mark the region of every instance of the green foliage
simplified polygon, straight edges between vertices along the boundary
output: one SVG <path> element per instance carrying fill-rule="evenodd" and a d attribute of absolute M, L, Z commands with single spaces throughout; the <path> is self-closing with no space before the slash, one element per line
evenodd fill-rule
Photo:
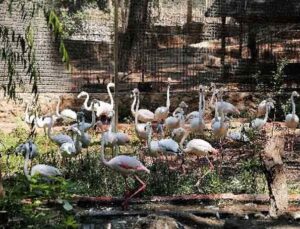
<path fill-rule="evenodd" d="M 67 50 L 64 44 L 63 37 L 64 33 L 63 28 L 63 26 L 58 16 L 54 10 L 50 10 L 48 13 L 48 24 L 49 26 L 52 30 L 57 40 L 59 40 L 59 51 L 62 57 L 62 62 L 64 62 L 67 66 L 69 70 L 71 66 L 70 67 L 69 56 Z"/>

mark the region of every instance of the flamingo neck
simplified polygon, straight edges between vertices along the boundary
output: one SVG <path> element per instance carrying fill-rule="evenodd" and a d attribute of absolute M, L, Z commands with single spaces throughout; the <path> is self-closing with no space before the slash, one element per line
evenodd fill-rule
<path fill-rule="evenodd" d="M 56 108 L 56 114 L 58 117 L 62 117 L 61 116 L 59 112 L 59 109 L 61 101 L 61 99 L 59 96 L 58 102 Z"/>
<path fill-rule="evenodd" d="M 266 123 L 267 122 L 270 110 L 270 106 L 268 105 L 267 104 L 265 116 L 263 121 Z"/>
<path fill-rule="evenodd" d="M 218 102 L 216 98 L 215 105 L 215 119 L 217 120 L 219 116 L 218 111 Z"/>
<path fill-rule="evenodd" d="M 86 98 L 83 105 L 84 105 L 84 109 L 88 110 L 89 112 L 92 108 L 92 105 L 88 106 L 89 94 L 87 93 L 85 93 Z"/>
<path fill-rule="evenodd" d="M 292 105 L 292 112 L 293 118 L 295 115 L 296 111 L 296 107 L 294 99 L 294 98 L 293 94 L 291 97 Z"/>
<path fill-rule="evenodd" d="M 138 113 L 139 105 L 139 100 L 138 100 L 136 105 L 135 114 L 135 124 L 137 127 L 138 123 L 138 115 L 139 117 Z"/>
<path fill-rule="evenodd" d="M 30 180 L 31 178 L 30 174 L 29 176 L 28 166 L 29 156 L 29 152 L 27 149 L 26 152 L 24 164 L 24 173 L 27 179 Z"/>
<path fill-rule="evenodd" d="M 212 107 L 213 107 L 213 102 L 215 97 L 217 93 L 217 91 L 215 87 L 214 86 L 212 96 L 210 100 L 209 106 Z"/>
<path fill-rule="evenodd" d="M 184 150 L 183 144 L 187 137 L 188 137 L 189 133 L 189 131 L 184 130 L 185 132 L 182 138 L 179 143 L 179 144 L 182 150 L 183 148 Z"/>
<path fill-rule="evenodd" d="M 112 108 L 114 105 L 114 101 L 110 88 L 110 87 L 108 84 L 107 89 L 110 99 L 110 101 Z"/>
<path fill-rule="evenodd" d="M 133 116 L 135 116 L 136 112 L 135 112 L 134 108 L 136 104 L 137 98 L 136 94 L 134 93 L 133 97 L 134 96 L 133 102 L 131 106 L 131 111 Z"/>
<path fill-rule="evenodd" d="M 167 97 L 166 106 L 168 110 L 170 107 L 170 84 L 168 84 L 167 93 Z"/>
<path fill-rule="evenodd" d="M 51 132 L 53 124 L 53 119 L 51 115 L 50 118 L 50 126 L 49 124 L 47 134 L 50 139 L 52 139 Z"/>
<path fill-rule="evenodd" d="M 94 126 L 96 122 L 95 108 L 95 104 L 96 103 L 92 102 L 92 121 L 90 127 L 93 127 Z"/>

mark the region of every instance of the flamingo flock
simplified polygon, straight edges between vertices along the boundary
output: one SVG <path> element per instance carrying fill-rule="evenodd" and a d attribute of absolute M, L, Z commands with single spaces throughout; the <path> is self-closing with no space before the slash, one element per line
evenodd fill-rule
<path fill-rule="evenodd" d="M 270 111 L 274 108 L 275 101 L 271 98 L 262 101 L 258 106 L 257 117 L 247 124 L 243 124 L 240 130 L 229 131 L 231 119 L 228 115 L 238 116 L 241 112 L 232 104 L 223 100 L 224 88 L 217 89 L 215 84 L 211 84 L 212 95 L 206 108 L 206 95 L 209 89 L 203 85 L 199 85 L 198 95 L 199 99 L 197 110 L 184 114 L 189 105 L 182 101 L 175 110 L 171 112 L 170 92 L 171 88 L 171 79 L 167 80 L 167 97 L 166 104 L 158 107 L 154 112 L 145 108 L 140 108 L 140 91 L 136 88 L 132 90 L 132 96 L 131 113 L 134 118 L 134 127 L 136 136 L 145 143 L 146 150 L 142 154 L 153 157 L 165 156 L 167 158 L 172 156 L 183 158 L 192 155 L 206 158 L 211 169 L 215 167 L 209 158 L 209 154 L 222 154 L 223 140 L 228 139 L 232 141 L 250 142 L 246 129 L 251 128 L 255 131 L 261 131 L 264 127 L 268 120 Z M 93 140 L 87 131 L 98 124 L 102 127 L 103 123 L 96 119 L 102 116 L 111 119 L 108 130 L 102 132 L 100 140 L 100 157 L 102 164 L 119 173 L 124 177 L 126 190 L 123 207 L 127 209 L 128 201 L 146 189 L 146 183 L 139 178 L 138 173 L 143 172 L 150 175 L 150 171 L 137 157 L 121 155 L 120 146 L 130 144 L 130 136 L 122 132 L 115 132 L 114 120 L 115 116 L 114 107 L 114 101 L 111 90 L 115 85 L 110 82 L 107 86 L 110 103 L 94 99 L 90 101 L 89 93 L 82 91 L 76 98 L 84 98 L 82 111 L 76 112 L 68 108 L 60 110 L 61 98 L 59 96 L 55 112 L 49 115 L 40 117 L 35 114 L 29 114 L 30 106 L 26 103 L 25 116 L 25 122 L 35 128 L 42 128 L 49 139 L 56 144 L 62 157 L 75 157 L 80 154 L 83 148 L 88 148 Z M 37 147 L 31 139 L 17 147 L 16 151 L 23 153 L 25 159 L 24 172 L 29 181 L 31 176 L 38 174 L 45 177 L 58 176 L 63 175 L 57 168 L 46 165 L 34 165 L 29 176 L 27 163 L 37 154 Z M 300 122 L 296 112 L 295 98 L 300 95 L 295 91 L 291 94 L 292 112 L 286 115 L 285 122 L 287 128 L 295 130 Z M 72 134 L 52 134 L 54 124 L 61 119 L 70 124 L 67 129 Z M 136 190 L 130 191 L 127 184 L 128 175 L 139 181 L 140 185 Z M 201 138 L 195 138 L 191 136 L 204 136 L 207 131 L 212 135 L 211 141 L 215 141 L 219 144 L 219 148 L 213 147 L 211 142 Z M 105 155 L 107 146 L 112 149 L 112 158 L 107 161 Z M 214 113 L 214 118 L 208 124 L 206 114 L 211 109 Z M 92 119 L 91 123 L 86 123 L 85 112 L 91 112 Z M 155 135 L 154 124 L 160 134 Z M 132 152 L 122 152 L 129 155 Z"/>

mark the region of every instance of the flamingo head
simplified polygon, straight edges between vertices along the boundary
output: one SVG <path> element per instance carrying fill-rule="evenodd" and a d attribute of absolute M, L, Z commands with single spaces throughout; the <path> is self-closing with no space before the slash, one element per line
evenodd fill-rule
<path fill-rule="evenodd" d="M 115 84 L 111 82 L 107 84 L 107 87 L 115 87 Z"/>
<path fill-rule="evenodd" d="M 292 94 L 293 97 L 299 97 L 300 96 L 298 92 L 297 91 L 293 91 Z"/>
<path fill-rule="evenodd" d="M 134 88 L 132 91 L 133 94 L 138 94 L 139 93 L 139 89 L 138 88 Z"/>
<path fill-rule="evenodd" d="M 179 107 L 184 109 L 189 107 L 188 106 L 184 101 L 181 101 L 179 105 Z"/>
<path fill-rule="evenodd" d="M 214 154 L 219 154 L 220 152 L 218 149 L 212 148 L 211 152 Z"/>
<path fill-rule="evenodd" d="M 87 92 L 83 91 L 79 93 L 77 97 L 77 98 L 81 98 L 83 96 L 87 96 L 89 94 Z"/>

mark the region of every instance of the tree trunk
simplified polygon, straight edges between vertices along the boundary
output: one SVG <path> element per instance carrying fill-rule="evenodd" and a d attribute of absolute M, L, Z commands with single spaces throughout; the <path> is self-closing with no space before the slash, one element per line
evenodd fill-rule
<path fill-rule="evenodd" d="M 119 53 L 120 61 L 120 67 L 119 65 L 121 71 L 136 70 L 141 68 L 142 50 L 139 46 L 142 46 L 145 32 L 148 22 L 148 6 L 149 0 L 131 0 L 129 8 L 128 25 L 126 30 L 121 41 L 121 48 Z M 136 57 L 133 55 L 136 53 Z"/>
<path fill-rule="evenodd" d="M 249 24 L 248 27 L 249 27 L 248 38 L 248 47 L 250 51 L 251 59 L 255 63 L 258 57 L 257 39 L 257 25 L 253 24 Z"/>
<path fill-rule="evenodd" d="M 269 193 L 270 199 L 270 205 L 269 214 L 273 217 L 277 217 L 281 215 L 288 210 L 288 196 L 286 176 L 283 163 L 281 156 L 284 150 L 284 137 L 276 136 L 269 139 L 266 144 L 263 154 L 261 155 L 264 163 L 265 169 L 265 174 L 268 184 Z"/>
<path fill-rule="evenodd" d="M 189 25 L 192 21 L 193 9 L 193 0 L 187 0 L 187 23 L 188 27 Z"/>

